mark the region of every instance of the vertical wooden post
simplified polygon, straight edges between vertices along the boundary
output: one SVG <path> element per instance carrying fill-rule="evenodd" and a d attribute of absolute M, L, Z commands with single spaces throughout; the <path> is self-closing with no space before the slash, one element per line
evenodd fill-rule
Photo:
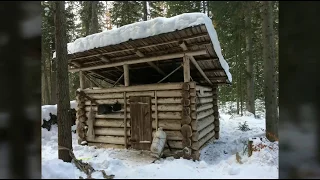
<path fill-rule="evenodd" d="M 130 84 L 129 78 L 130 80 L 129 75 L 129 68 L 127 64 L 125 64 L 123 65 L 124 73 L 124 78 L 125 86 L 129 86 Z"/>
<path fill-rule="evenodd" d="M 157 91 L 154 92 L 155 94 L 154 93 L 155 97 L 155 113 L 156 127 L 156 132 L 158 129 L 158 111 L 157 96 Z"/>
<path fill-rule="evenodd" d="M 127 149 L 128 147 L 127 138 L 128 140 L 127 135 L 127 103 L 126 96 L 126 92 L 123 93 L 124 99 L 124 126 L 125 140 L 125 148 Z"/>
<path fill-rule="evenodd" d="M 185 55 L 183 58 L 183 66 L 184 78 L 184 82 L 190 82 L 190 61 L 189 57 Z"/>
<path fill-rule="evenodd" d="M 80 87 L 80 89 L 84 89 L 84 83 L 85 79 L 83 78 L 85 78 L 83 74 L 83 71 L 79 71 Z"/>

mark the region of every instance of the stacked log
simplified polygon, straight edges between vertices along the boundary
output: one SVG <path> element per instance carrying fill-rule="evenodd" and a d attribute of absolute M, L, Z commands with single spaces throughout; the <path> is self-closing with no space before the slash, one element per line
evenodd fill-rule
<path fill-rule="evenodd" d="M 192 130 L 191 125 L 192 117 L 190 92 L 190 84 L 188 83 L 184 83 L 182 90 L 182 110 L 181 115 L 182 113 L 180 124 L 181 122 L 181 129 L 182 139 L 181 143 L 182 145 L 182 149 L 189 148 L 191 148 L 192 142 L 191 138 L 192 136 Z M 188 158 L 191 156 L 191 152 L 190 154 L 183 154 L 184 156 L 184 158 Z"/>
<path fill-rule="evenodd" d="M 219 119 L 218 102 L 218 88 L 219 87 L 215 86 L 212 88 L 214 96 L 213 97 L 213 103 L 214 117 L 215 121 L 214 119 L 215 128 L 214 130 L 215 132 L 215 139 L 219 139 L 220 135 L 220 123 Z"/>
<path fill-rule="evenodd" d="M 78 136 L 78 144 L 80 145 L 84 145 L 86 141 L 86 131 L 87 127 L 86 122 L 87 124 L 87 119 L 85 107 L 85 102 L 86 100 L 85 95 L 83 91 L 78 91 L 76 92 L 77 110 L 77 114 L 76 112 L 77 120 L 77 127 L 76 131 Z"/>
<path fill-rule="evenodd" d="M 197 85 L 196 87 L 197 101 L 196 120 L 191 123 L 192 129 L 193 130 L 192 137 L 192 145 L 191 147 L 195 154 L 199 155 L 199 152 L 205 145 L 207 143 L 215 136 L 214 112 L 214 94 L 212 88 Z"/>
<path fill-rule="evenodd" d="M 119 87 L 104 89 L 88 89 L 84 90 L 87 96 L 88 96 L 96 102 L 92 102 L 92 107 L 93 111 L 97 111 L 96 103 L 99 104 L 113 104 L 117 102 L 121 104 L 122 108 L 120 111 L 114 112 L 104 115 L 95 115 L 96 119 L 94 125 L 96 138 L 88 140 L 89 144 L 99 144 L 99 147 L 117 147 L 121 146 L 125 147 L 125 135 L 126 135 L 129 140 L 131 136 L 130 126 L 131 122 L 130 115 L 130 96 L 151 96 L 152 112 L 152 129 L 153 131 L 152 136 L 154 136 L 157 127 L 162 127 L 166 133 L 169 146 L 173 149 L 182 149 L 182 140 L 183 138 L 181 130 L 181 120 L 183 116 L 183 110 L 185 109 L 182 103 L 183 91 L 182 93 L 183 83 L 168 83 L 164 84 L 159 84 L 123 87 Z M 194 89 L 194 93 L 187 95 L 190 111 L 190 118 L 196 118 L 195 95 L 195 84 L 189 86 Z M 89 113 L 91 100 L 87 100 L 85 103 L 85 109 L 87 115 Z M 127 128 L 127 133 L 125 134 L 125 124 Z M 130 145 L 128 139 L 128 148 Z"/>

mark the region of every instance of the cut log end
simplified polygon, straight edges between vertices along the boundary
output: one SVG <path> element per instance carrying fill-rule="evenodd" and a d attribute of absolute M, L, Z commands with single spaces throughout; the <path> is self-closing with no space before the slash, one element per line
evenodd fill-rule
<path fill-rule="evenodd" d="M 192 130 L 190 125 L 186 125 L 186 124 L 181 127 L 181 132 L 184 138 L 190 138 L 192 135 Z"/>

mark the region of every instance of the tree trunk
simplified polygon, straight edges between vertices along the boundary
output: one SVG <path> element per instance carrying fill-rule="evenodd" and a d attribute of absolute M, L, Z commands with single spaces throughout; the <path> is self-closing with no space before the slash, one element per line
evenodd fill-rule
<path fill-rule="evenodd" d="M 147 5 L 147 1 L 143 1 L 143 12 L 144 16 L 143 20 L 146 21 L 148 20 L 148 12 Z"/>
<path fill-rule="evenodd" d="M 65 1 L 55 1 L 56 8 L 55 17 L 55 33 L 56 41 L 57 79 L 59 82 L 57 88 L 57 97 L 58 101 L 57 108 L 58 130 L 58 146 L 66 148 L 72 150 L 71 122 L 71 117 L 69 111 L 70 107 L 69 86 L 68 70 L 67 51 L 67 41 L 66 30 L 65 23 L 66 25 L 65 8 Z M 71 162 L 72 159 L 69 154 L 69 151 L 65 150 L 60 150 L 59 148 L 58 153 L 59 158 L 65 162 Z"/>
<path fill-rule="evenodd" d="M 50 70 L 48 70 L 47 65 L 47 61 L 45 61 L 45 71 L 44 69 L 45 77 L 45 90 L 47 102 L 47 104 L 50 104 L 51 100 L 50 91 L 50 82 L 49 80 Z"/>
<path fill-rule="evenodd" d="M 98 26 L 99 28 L 98 19 L 98 2 L 100 1 L 91 1 L 91 25 L 89 29 L 90 29 L 90 34 L 93 34 L 98 33 Z"/>
<path fill-rule="evenodd" d="M 246 81 L 247 90 L 246 88 L 247 95 L 247 99 L 246 106 L 248 111 L 254 114 L 255 114 L 255 106 L 254 87 L 254 82 L 253 65 L 254 63 L 252 57 L 252 39 L 251 20 L 251 13 L 250 9 L 251 2 L 246 2 L 247 6 L 247 10 L 248 10 L 245 17 L 246 41 L 246 58 L 247 62 L 246 75 Z"/>
<path fill-rule="evenodd" d="M 242 68 L 239 68 L 240 77 L 239 75 L 240 83 L 239 84 L 240 98 L 240 113 L 241 111 L 240 115 L 243 116 L 243 103 L 244 99 L 243 96 L 244 92 L 243 94 L 242 81 L 242 69 L 241 71 Z M 243 57 L 239 58 L 242 59 L 242 58 Z M 241 67 L 241 65 L 239 66 Z"/>
<path fill-rule="evenodd" d="M 273 16 L 271 4 L 271 1 L 263 1 L 262 4 L 262 25 L 263 47 L 264 71 L 264 90 L 265 96 L 266 118 L 266 134 L 267 138 L 271 141 L 275 141 L 278 136 L 278 123 L 277 100 L 276 77 L 276 70 L 275 65 L 276 57 L 275 59 L 274 45 L 273 22 Z"/>
<path fill-rule="evenodd" d="M 58 59 L 55 59 L 50 62 L 52 62 L 51 67 L 51 100 L 50 104 L 57 104 L 57 81 L 56 76 L 57 78 L 56 65 L 57 67 L 56 60 Z"/>

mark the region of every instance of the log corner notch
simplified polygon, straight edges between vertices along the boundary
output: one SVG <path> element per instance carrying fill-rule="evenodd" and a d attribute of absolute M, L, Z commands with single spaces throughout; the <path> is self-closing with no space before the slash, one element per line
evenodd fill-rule
<path fill-rule="evenodd" d="M 195 89 L 190 89 L 190 82 L 188 82 L 189 77 L 185 78 L 186 82 L 183 84 L 182 93 L 182 113 L 181 126 L 182 142 L 183 152 L 181 155 L 183 158 L 188 159 L 199 160 L 199 156 L 195 155 L 194 151 L 191 149 L 192 145 L 192 130 L 191 123 L 192 119 L 191 104 L 191 99 L 190 92 Z M 188 73 L 184 74 L 188 76 Z"/>
<path fill-rule="evenodd" d="M 85 94 L 84 92 L 80 90 L 81 91 L 76 91 L 76 97 L 77 107 L 78 109 L 76 114 L 77 118 L 77 126 L 76 130 L 78 137 L 78 144 L 81 145 L 85 145 L 87 144 L 86 137 L 86 133 L 87 127 L 86 123 L 87 119 L 85 108 L 85 103 L 86 99 Z"/>

